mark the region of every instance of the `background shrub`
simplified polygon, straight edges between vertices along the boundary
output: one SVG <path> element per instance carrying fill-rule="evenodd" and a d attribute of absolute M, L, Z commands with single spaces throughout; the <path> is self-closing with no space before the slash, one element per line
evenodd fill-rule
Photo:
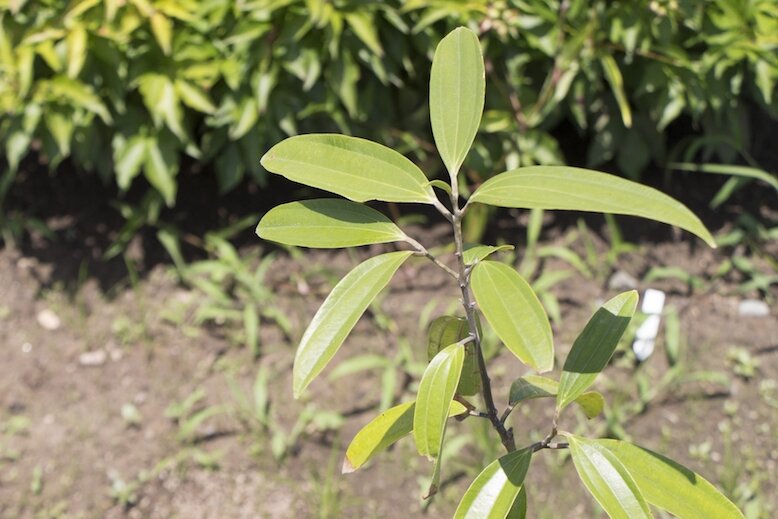
<path fill-rule="evenodd" d="M 522 165 L 570 162 L 595 167 L 611 162 L 617 171 L 637 179 L 652 161 L 662 165 L 671 153 L 688 150 L 727 161 L 766 150 L 767 132 L 759 132 L 764 121 L 778 118 L 775 84 L 778 77 L 778 5 L 772 0 L 659 0 L 632 2 L 565 0 L 481 1 L 409 0 L 405 1 L 309 0 L 85 0 L 68 2 L 9 0 L 0 2 L 0 140 L 8 166 L 2 173 L 0 199 L 10 186 L 20 161 L 34 150 L 54 168 L 67 158 L 80 170 L 92 172 L 125 191 L 142 175 L 172 206 L 175 202 L 182 157 L 190 157 L 214 172 L 224 193 L 247 177 L 263 185 L 266 174 L 258 162 L 262 152 L 286 136 L 306 132 L 334 131 L 373 139 L 415 156 L 429 170 L 443 169 L 434 153 L 427 109 L 428 70 L 436 43 L 453 27 L 463 24 L 477 30 L 484 43 L 488 82 L 483 134 L 464 167 L 472 182 L 482 181 L 475 170 L 497 172 Z M 668 127 L 674 123 L 695 131 L 695 140 L 670 141 Z M 576 139 L 580 146 L 565 143 L 566 157 L 559 146 L 559 139 Z"/>

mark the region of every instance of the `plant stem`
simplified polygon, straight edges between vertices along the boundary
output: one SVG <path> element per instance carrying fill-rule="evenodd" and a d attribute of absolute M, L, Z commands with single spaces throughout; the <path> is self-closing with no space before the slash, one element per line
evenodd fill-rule
<path fill-rule="evenodd" d="M 456 174 L 451 174 L 452 190 L 451 196 L 452 206 L 452 223 L 454 234 L 458 272 L 458 281 L 462 296 L 462 301 L 471 335 L 472 335 L 479 368 L 483 397 L 486 408 L 485 417 L 489 419 L 500 437 L 502 443 L 508 452 L 512 452 L 516 450 L 512 429 L 506 429 L 498 414 L 493 398 L 490 381 L 481 345 L 481 340 L 476 322 L 475 307 L 470 288 L 468 272 L 464 260 L 464 244 L 461 224 L 464 212 L 459 206 Z"/>

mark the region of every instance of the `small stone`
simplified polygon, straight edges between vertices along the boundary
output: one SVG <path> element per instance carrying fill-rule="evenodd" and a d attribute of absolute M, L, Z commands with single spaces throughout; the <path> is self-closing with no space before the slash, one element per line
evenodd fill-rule
<path fill-rule="evenodd" d="M 103 365 L 106 361 L 107 357 L 107 353 L 103 349 L 82 353 L 79 357 L 79 365 L 86 366 L 90 367 Z"/>
<path fill-rule="evenodd" d="M 634 277 L 623 270 L 619 270 L 612 275 L 608 281 L 608 288 L 612 290 L 624 291 L 638 288 L 638 280 Z"/>
<path fill-rule="evenodd" d="M 58 329 L 61 325 L 61 321 L 58 315 L 49 309 L 45 309 L 37 314 L 37 321 L 40 326 L 47 330 L 53 331 Z"/>
<path fill-rule="evenodd" d="M 745 317 L 764 317 L 769 315 L 770 311 L 768 305 L 763 301 L 752 299 L 747 299 L 740 302 L 738 306 L 738 315 Z"/>

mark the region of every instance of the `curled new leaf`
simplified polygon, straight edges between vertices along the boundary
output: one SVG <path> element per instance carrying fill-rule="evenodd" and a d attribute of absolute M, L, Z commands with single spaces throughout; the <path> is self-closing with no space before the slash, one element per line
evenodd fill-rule
<path fill-rule="evenodd" d="M 317 248 L 326 248 L 349 247 L 404 240 L 405 235 L 397 226 L 381 213 L 365 205 L 345 200 L 333 199 L 316 199 L 306 201 L 283 204 L 272 209 L 262 218 L 257 227 L 256 232 L 261 238 L 290 245 Z"/>
<path fill-rule="evenodd" d="M 430 116 L 435 142 L 441 157 L 449 172 L 454 174 L 458 171 L 470 148 L 480 125 L 484 103 L 485 81 L 484 63 L 479 42 L 475 33 L 461 26 L 443 38 L 437 48 L 432 62 L 430 85 Z"/>
<path fill-rule="evenodd" d="M 432 360 L 427 367 L 420 381 L 413 422 L 413 433 L 417 448 L 420 454 L 435 458 L 439 455 L 448 412 L 460 378 L 465 355 L 464 345 L 460 343 L 454 343 L 440 351 Z"/>
<path fill-rule="evenodd" d="M 606 512 L 611 519 L 628 519 L 651 518 L 652 514 L 641 492 L 631 474 L 611 451 L 605 448 L 596 441 L 569 435 L 568 440 L 573 461 L 580 478 L 589 491 Z"/>
<path fill-rule="evenodd" d="M 715 248 L 715 241 L 698 217 L 681 203 L 655 189 L 612 175 L 584 169 L 564 166 L 531 166 L 502 173 L 487 180 L 471 195 L 470 202 L 478 202 L 495 206 L 532 209 L 569 210 L 587 211 L 638 216 L 680 227 L 698 236 L 711 246 Z"/>
<path fill-rule="evenodd" d="M 618 295 L 605 303 L 595 313 L 575 341 L 564 365 L 557 397 L 557 406 L 560 410 L 576 399 L 593 383 L 597 376 L 608 363 L 635 311 L 638 299 L 638 293 L 633 290 Z"/>
<path fill-rule="evenodd" d="M 413 428 L 413 419 L 415 408 L 415 400 L 395 406 L 382 413 L 367 424 L 357 433 L 348 446 L 342 469 L 342 473 L 349 473 L 358 469 L 377 454 L 381 452 L 400 439 L 412 432 Z M 466 412 L 466 408 L 459 402 L 452 401 L 449 408 L 448 417 L 456 416 Z"/>
<path fill-rule="evenodd" d="M 357 202 L 376 200 L 391 202 L 414 202 L 432 204 L 436 199 L 428 180 L 419 168 L 408 159 L 390 148 L 368 140 L 336 134 L 308 134 L 288 138 L 271 148 L 261 159 L 261 163 L 267 170 L 281 175 L 291 180 L 335 193 Z"/>
<path fill-rule="evenodd" d="M 464 494 L 455 513 L 455 519 L 480 519 L 503 518 L 507 517 L 509 512 L 520 513 L 523 508 L 520 504 L 515 510 L 513 506 L 518 499 L 528 470 L 532 455 L 532 449 L 523 449 L 505 455 L 488 465 L 476 478 Z"/>
<path fill-rule="evenodd" d="M 295 398 L 299 397 L 302 392 L 321 371 L 336 353 L 358 320 L 376 296 L 388 283 L 393 275 L 400 266 L 412 253 L 408 250 L 383 254 L 366 260 L 351 271 L 337 284 L 321 306 L 303 335 L 295 356 L 293 371 L 293 389 Z"/>
<path fill-rule="evenodd" d="M 480 309 L 505 346 L 524 363 L 541 372 L 550 371 L 553 366 L 553 345 L 551 328 L 546 314 L 532 289 L 525 279 L 509 266 L 493 261 L 481 261 L 474 267 L 471 278 L 473 292 Z"/>

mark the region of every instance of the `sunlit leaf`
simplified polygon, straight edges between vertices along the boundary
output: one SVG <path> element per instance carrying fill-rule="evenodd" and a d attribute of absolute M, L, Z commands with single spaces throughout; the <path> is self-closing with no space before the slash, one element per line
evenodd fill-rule
<path fill-rule="evenodd" d="M 348 447 L 342 469 L 342 473 L 349 473 L 358 469 L 377 454 L 381 452 L 397 441 L 413 431 L 413 419 L 415 408 L 415 400 L 393 407 L 382 413 L 367 424 L 355 435 Z M 452 401 L 449 408 L 448 416 L 452 417 L 465 413 L 466 409 L 460 402 Z"/>
<path fill-rule="evenodd" d="M 596 440 L 596 443 L 615 455 L 629 472 L 648 503 L 671 513 L 681 519 L 732 519 L 745 517 L 742 512 L 710 483 L 699 475 L 674 461 L 649 450 L 623 441 L 613 440 Z"/>
<path fill-rule="evenodd" d="M 681 203 L 655 189 L 612 175 L 584 169 L 564 166 L 532 166 L 509 171 L 493 177 L 482 184 L 470 198 L 470 202 L 477 202 L 504 207 L 587 211 L 638 216 L 681 227 L 698 236 L 711 246 L 715 248 L 715 241 L 699 219 Z"/>
<path fill-rule="evenodd" d="M 601 64 L 605 74 L 606 79 L 610 85 L 620 110 L 624 126 L 628 128 L 632 127 L 632 116 L 631 109 L 626 96 L 622 74 L 614 58 L 610 54 L 606 54 L 600 57 Z"/>
<path fill-rule="evenodd" d="M 571 455 L 576 469 L 585 486 L 611 519 L 628 519 L 651 518 L 652 514 L 641 492 L 631 474 L 613 453 L 595 441 L 575 436 L 570 434 L 568 437 Z"/>
<path fill-rule="evenodd" d="M 326 248 L 349 247 L 397 241 L 402 241 L 406 235 L 383 214 L 362 204 L 340 199 L 316 199 L 305 201 L 287 203 L 271 209 L 261 220 L 256 229 L 257 234 L 263 239 L 291 245 L 316 248 Z"/>
<path fill-rule="evenodd" d="M 158 190 L 169 207 L 175 203 L 177 187 L 175 177 L 178 171 L 178 155 L 168 139 L 161 137 L 150 137 L 146 138 L 146 149 L 144 167 L 144 173 L 150 184 Z"/>
<path fill-rule="evenodd" d="M 299 398 L 303 391 L 322 370 L 336 353 L 356 323 L 375 297 L 388 283 L 400 265 L 413 253 L 408 250 L 383 254 L 369 259 L 360 264 L 351 271 L 336 285 L 320 307 L 304 334 L 296 353 L 293 370 L 293 389 L 295 398 Z"/>
<path fill-rule="evenodd" d="M 467 28 L 459 27 L 442 39 L 436 50 L 432 65 L 430 84 L 430 116 L 435 142 L 441 157 L 449 172 L 454 174 L 458 171 L 470 148 L 480 125 L 484 102 L 485 81 L 484 64 L 480 46 L 477 36 Z"/>
<path fill-rule="evenodd" d="M 455 519 L 489 519 L 506 518 L 516 502 L 523 487 L 523 483 L 529 467 L 532 455 L 532 449 L 523 449 L 505 455 L 491 463 L 478 475 L 464 494 L 454 515 Z M 521 512 L 522 506 L 513 511 L 515 515 Z"/>
<path fill-rule="evenodd" d="M 460 377 L 465 355 L 465 349 L 463 344 L 456 343 L 448 346 L 439 352 L 428 365 L 420 381 L 413 422 L 413 435 L 419 454 L 434 458 L 439 455 L 449 409 Z"/>
<path fill-rule="evenodd" d="M 593 383 L 597 376 L 607 364 L 616 348 L 636 309 L 638 298 L 637 291 L 632 290 L 618 295 L 605 303 L 596 311 L 574 343 L 563 367 L 557 398 L 557 408 L 562 409 L 577 398 Z"/>
<path fill-rule="evenodd" d="M 140 172 L 143 164 L 146 158 L 146 140 L 144 136 L 140 135 L 135 135 L 127 139 L 121 139 L 121 143 L 117 143 L 115 138 L 114 153 L 114 166 L 116 174 L 117 183 L 120 189 L 124 190 L 128 189 L 132 181 Z"/>
<path fill-rule="evenodd" d="M 391 149 L 365 139 L 333 134 L 310 134 L 288 138 L 270 149 L 262 158 L 262 165 L 268 170 L 300 183 L 339 194 L 354 201 L 363 202 L 370 200 L 379 200 L 393 202 L 415 202 L 431 204 L 436 199 L 427 179 L 418 167 L 405 157 Z"/>
<path fill-rule="evenodd" d="M 477 244 L 466 244 L 464 247 L 464 253 L 463 257 L 465 264 L 469 265 L 482 260 L 495 253 L 495 252 L 512 250 L 515 248 L 511 245 L 494 246 Z"/>
<path fill-rule="evenodd" d="M 172 23 L 168 17 L 158 11 L 155 11 L 150 18 L 151 29 L 157 42 L 165 55 L 170 55 L 172 44 Z"/>
<path fill-rule="evenodd" d="M 477 303 L 487 320 L 506 347 L 524 363 L 541 372 L 550 371 L 553 367 L 553 342 L 550 324 L 544 310 L 527 281 L 508 265 L 492 261 L 481 261 L 475 266 L 471 275 L 472 288 Z"/>

